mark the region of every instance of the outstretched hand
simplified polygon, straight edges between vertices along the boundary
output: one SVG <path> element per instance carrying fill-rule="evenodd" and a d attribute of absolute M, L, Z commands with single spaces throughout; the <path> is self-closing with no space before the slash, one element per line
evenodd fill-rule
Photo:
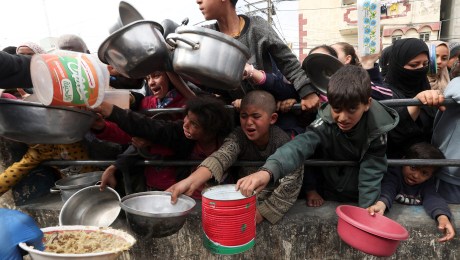
<path fill-rule="evenodd" d="M 176 205 L 178 197 L 182 194 L 189 196 L 191 196 L 195 190 L 203 186 L 208 180 L 212 178 L 212 175 L 209 169 L 205 167 L 198 167 L 190 176 L 168 188 L 166 191 L 172 193 L 171 198 L 171 203 Z"/>
<path fill-rule="evenodd" d="M 236 190 L 239 190 L 242 194 L 243 195 L 247 197 L 251 196 L 255 193 L 257 193 L 261 191 L 268 184 L 270 180 L 270 176 L 269 172 L 265 171 L 259 171 L 247 176 L 242 178 L 238 180 L 236 186 Z"/>
<path fill-rule="evenodd" d="M 445 242 L 451 240 L 455 235 L 455 230 L 448 218 L 448 217 L 444 215 L 440 215 L 437 219 L 438 223 L 438 229 L 442 232 L 444 236 L 443 237 L 438 239 L 439 242 Z"/>
<path fill-rule="evenodd" d="M 315 110 L 315 109 L 319 108 L 320 104 L 320 100 L 318 95 L 316 93 L 312 93 L 302 98 L 301 103 L 301 109 L 305 111 Z"/>
<path fill-rule="evenodd" d="M 108 186 L 114 189 L 117 183 L 115 176 L 115 173 L 117 169 L 116 166 L 112 165 L 110 165 L 104 172 L 102 175 L 101 179 L 100 190 L 102 191 Z"/>
<path fill-rule="evenodd" d="M 191 182 L 189 178 L 187 178 L 175 184 L 167 189 L 166 192 L 171 192 L 171 203 L 176 205 L 178 197 L 182 194 L 184 194 L 190 197 L 193 193 L 198 187 L 197 187 Z"/>
<path fill-rule="evenodd" d="M 384 215 L 385 209 L 386 211 L 386 206 L 384 202 L 380 201 L 378 201 L 373 205 L 367 208 L 368 211 L 371 216 L 375 215 L 376 213 L 382 215 Z"/>
<path fill-rule="evenodd" d="M 295 104 L 297 103 L 296 99 L 285 99 L 287 100 L 279 101 L 277 103 L 277 111 L 283 112 L 284 113 L 289 112 L 294 105 Z"/>

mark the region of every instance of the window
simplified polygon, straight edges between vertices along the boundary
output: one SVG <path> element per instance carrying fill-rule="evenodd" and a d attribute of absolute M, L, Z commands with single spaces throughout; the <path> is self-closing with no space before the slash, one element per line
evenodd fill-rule
<path fill-rule="evenodd" d="M 423 32 L 419 34 L 419 39 L 420 39 L 426 42 L 427 41 L 429 41 L 430 37 L 430 32 Z"/>
<path fill-rule="evenodd" d="M 355 4 L 357 3 L 357 0 L 342 0 L 342 4 L 343 6 Z"/>
<path fill-rule="evenodd" d="M 403 37 L 400 35 L 396 35 L 392 36 L 392 43 L 393 43 L 397 40 L 401 39 Z"/>

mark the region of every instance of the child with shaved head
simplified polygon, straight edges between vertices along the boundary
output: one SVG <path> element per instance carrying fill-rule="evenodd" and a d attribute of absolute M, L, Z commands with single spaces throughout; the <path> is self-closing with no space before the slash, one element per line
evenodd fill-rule
<path fill-rule="evenodd" d="M 172 192 L 172 201 L 174 204 L 180 194 L 190 195 L 198 188 L 212 178 L 221 183 L 225 180 L 227 171 L 236 160 L 247 161 L 261 161 L 265 160 L 281 146 L 289 141 L 290 137 L 281 129 L 274 125 L 277 119 L 275 100 L 271 94 L 265 91 L 259 90 L 255 90 L 248 93 L 243 99 L 241 103 L 240 114 L 240 122 L 241 126 L 236 128 L 224 141 L 223 145 L 200 164 L 194 173 L 187 178 L 166 190 Z M 280 220 L 295 202 L 300 191 L 303 175 L 303 166 L 301 166 L 289 174 L 264 190 L 257 195 L 259 202 L 257 208 L 256 219 L 258 224 L 265 219 L 273 224 Z M 238 171 L 238 178 L 242 178 L 257 170 L 257 167 L 241 167 Z"/>

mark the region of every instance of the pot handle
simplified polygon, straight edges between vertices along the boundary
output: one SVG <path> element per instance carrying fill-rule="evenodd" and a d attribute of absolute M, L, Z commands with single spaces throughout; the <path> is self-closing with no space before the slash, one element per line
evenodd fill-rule
<path fill-rule="evenodd" d="M 51 188 L 50 189 L 50 193 L 60 193 L 61 190 L 55 186 Z"/>
<path fill-rule="evenodd" d="M 200 48 L 200 44 L 199 42 L 195 42 L 180 35 L 176 33 L 171 33 L 167 36 L 166 41 L 170 46 L 171 46 L 175 48 L 177 45 L 176 41 L 181 41 L 191 46 L 193 50 L 196 50 Z"/>

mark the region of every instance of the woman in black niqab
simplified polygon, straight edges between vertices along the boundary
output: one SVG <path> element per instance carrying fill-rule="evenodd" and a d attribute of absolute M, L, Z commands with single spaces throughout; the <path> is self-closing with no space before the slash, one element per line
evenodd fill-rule
<path fill-rule="evenodd" d="M 398 40 L 392 46 L 388 66 L 388 72 L 386 76 L 385 81 L 393 92 L 393 99 L 407 99 L 412 98 L 420 100 L 425 106 L 412 106 L 394 107 L 400 116 L 398 126 L 388 133 L 388 141 L 387 152 L 388 158 L 402 158 L 408 148 L 413 144 L 420 142 L 431 142 L 432 132 L 434 117 L 440 104 L 444 101 L 444 97 L 439 91 L 431 90 L 427 77 L 429 58 L 429 51 L 426 43 L 419 39 L 412 38 Z"/>
<path fill-rule="evenodd" d="M 388 71 L 386 75 L 385 80 L 393 91 L 398 95 L 393 98 L 414 98 L 419 93 L 425 90 L 430 90 L 430 85 L 427 78 L 428 68 L 428 63 L 423 67 L 414 69 L 408 69 L 404 66 L 421 54 L 426 54 L 426 60 L 428 62 L 429 52 L 426 43 L 421 40 L 414 38 L 409 38 L 407 39 L 402 39 L 395 42 L 391 48 L 389 58 Z"/>

